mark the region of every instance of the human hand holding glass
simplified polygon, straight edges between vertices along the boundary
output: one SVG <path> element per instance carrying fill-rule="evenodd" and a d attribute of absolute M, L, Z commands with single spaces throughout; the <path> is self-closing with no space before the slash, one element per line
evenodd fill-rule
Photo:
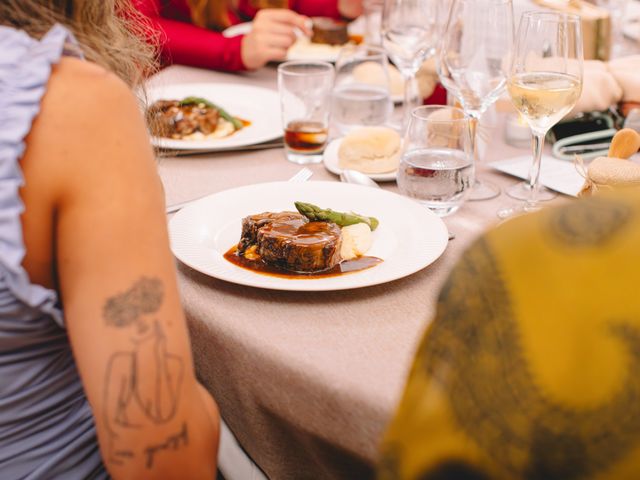
<path fill-rule="evenodd" d="M 518 184 L 506 192 L 514 198 L 525 200 L 524 205 L 502 209 L 498 213 L 499 217 L 506 218 L 516 213 L 539 210 L 539 201 L 553 198 L 554 194 L 548 190 L 540 191 L 540 168 L 545 136 L 551 127 L 557 123 L 572 110 L 581 94 L 583 73 L 583 48 L 580 17 L 557 12 L 526 12 L 521 19 L 517 37 L 516 46 L 508 80 L 508 91 L 514 105 L 530 126 L 533 136 L 533 152 L 534 156 L 528 182 Z"/>

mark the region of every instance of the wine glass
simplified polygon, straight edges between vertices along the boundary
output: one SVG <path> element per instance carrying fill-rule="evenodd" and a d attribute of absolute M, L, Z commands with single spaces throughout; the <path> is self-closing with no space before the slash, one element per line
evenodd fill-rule
<path fill-rule="evenodd" d="M 520 22 L 507 88 L 513 104 L 529 125 L 533 136 L 533 163 L 530 170 L 528 182 L 518 184 L 507 191 L 508 195 L 526 201 L 522 206 L 502 209 L 498 213 L 498 217 L 505 218 L 521 211 L 528 212 L 538 210 L 540 200 L 553 198 L 554 194 L 548 190 L 540 191 L 540 168 L 545 136 L 551 127 L 558 122 L 573 109 L 581 94 L 583 73 L 583 47 L 580 17 L 573 15 L 556 12 L 547 12 L 538 11 L 524 13 Z"/>
<path fill-rule="evenodd" d="M 418 103 L 419 95 L 416 80 L 416 75 L 423 62 L 435 53 L 435 49 L 438 39 L 438 17 L 440 0 L 385 0 L 382 17 L 382 43 L 389 56 L 404 78 L 405 83 L 403 111 L 403 127 L 408 123 L 410 113 Z"/>
<path fill-rule="evenodd" d="M 624 38 L 623 33 L 624 25 L 624 21 L 626 17 L 626 12 L 628 4 L 628 0 L 596 0 L 597 5 L 609 11 L 610 16 L 611 46 L 611 57 L 618 57 L 624 54 Z"/>
<path fill-rule="evenodd" d="M 453 0 L 444 32 L 437 64 L 437 69 L 441 83 L 458 101 L 467 115 L 471 116 L 474 158 L 478 161 L 477 136 L 477 125 L 482 115 L 501 95 L 505 91 L 511 54 L 513 50 L 514 36 L 513 4 L 511 0 Z M 478 200 L 493 198 L 499 194 L 500 190 L 497 186 L 477 180 L 469 199 Z"/>

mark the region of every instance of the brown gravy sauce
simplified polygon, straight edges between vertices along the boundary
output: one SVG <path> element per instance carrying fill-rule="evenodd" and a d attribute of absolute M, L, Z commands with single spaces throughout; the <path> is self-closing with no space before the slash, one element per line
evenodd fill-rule
<path fill-rule="evenodd" d="M 251 121 L 236 117 L 243 125 L 243 129 L 247 127 L 253 124 L 252 123 Z M 185 136 L 177 135 L 173 136 L 169 135 L 170 136 L 163 136 L 163 138 L 167 138 L 175 140 L 182 140 L 186 137 Z M 213 140 L 216 140 L 228 138 L 234 135 L 240 131 L 243 130 L 241 129 L 239 130 L 235 130 L 229 134 L 223 137 L 220 137 Z"/>
<path fill-rule="evenodd" d="M 383 260 L 376 257 L 364 256 L 351 260 L 344 261 L 330 269 L 321 272 L 303 273 L 292 272 L 278 267 L 269 265 L 265 263 L 260 259 L 252 260 L 246 258 L 237 253 L 237 247 L 235 245 L 224 254 L 224 258 L 231 263 L 237 266 L 254 272 L 260 274 L 282 278 L 297 279 L 310 279 L 334 277 L 350 273 L 353 273 L 371 268 L 383 262 Z"/>

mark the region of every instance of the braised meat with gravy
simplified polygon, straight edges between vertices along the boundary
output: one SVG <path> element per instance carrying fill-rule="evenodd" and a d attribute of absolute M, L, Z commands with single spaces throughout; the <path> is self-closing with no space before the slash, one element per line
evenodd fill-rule
<path fill-rule="evenodd" d="M 180 139 L 199 132 L 204 135 L 208 135 L 212 133 L 217 129 L 220 119 L 220 114 L 218 110 L 204 104 L 190 104 L 186 105 L 177 100 L 160 100 L 155 102 L 148 108 L 147 113 L 154 135 L 169 138 Z"/>
<path fill-rule="evenodd" d="M 272 213 L 268 212 L 243 218 L 241 239 L 238 245 L 238 255 L 257 254 L 263 262 L 293 272 L 319 272 L 331 269 L 341 261 L 340 250 L 342 239 L 342 233 L 340 227 L 334 223 L 326 222 L 309 222 L 307 218 L 299 213 L 289 212 Z"/>

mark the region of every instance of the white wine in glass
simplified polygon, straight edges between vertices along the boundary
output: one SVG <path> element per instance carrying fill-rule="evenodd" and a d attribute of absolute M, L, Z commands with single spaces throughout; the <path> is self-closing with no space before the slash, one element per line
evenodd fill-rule
<path fill-rule="evenodd" d="M 570 112 L 580 96 L 582 83 L 580 79 L 570 74 L 546 72 L 526 73 L 515 75 L 508 80 L 508 92 L 515 107 L 527 120 L 532 130 L 546 132 Z"/>
<path fill-rule="evenodd" d="M 511 197 L 526 201 L 520 206 L 503 208 L 498 213 L 499 218 L 505 218 L 518 213 L 539 210 L 539 201 L 552 199 L 556 195 L 540 186 L 540 171 L 545 134 L 572 110 L 580 96 L 582 89 L 583 67 L 583 50 L 581 24 L 579 16 L 556 12 L 535 11 L 523 14 L 519 26 L 514 54 L 507 83 L 508 92 L 515 107 L 521 114 L 530 127 L 533 135 L 533 160 L 528 182 L 518 184 L 506 191 Z"/>

